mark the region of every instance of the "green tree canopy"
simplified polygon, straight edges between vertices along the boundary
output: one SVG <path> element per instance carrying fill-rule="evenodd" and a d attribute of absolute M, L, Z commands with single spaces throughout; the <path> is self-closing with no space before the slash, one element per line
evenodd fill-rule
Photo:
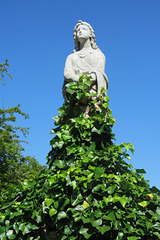
<path fill-rule="evenodd" d="M 22 112 L 19 105 L 14 107 L 6 109 L 0 108 L 0 205 L 4 205 L 5 201 L 11 199 L 13 195 L 15 195 L 16 190 L 21 186 L 22 182 L 26 179 L 31 179 L 35 177 L 43 168 L 38 162 L 35 158 L 29 156 L 25 157 L 23 153 L 25 149 L 22 145 L 22 142 L 27 142 L 21 138 L 24 137 L 29 133 L 27 128 L 17 125 L 17 117 L 22 117 L 26 119 L 30 117 L 26 113 Z M 4 84 L 4 74 L 7 74 L 11 77 L 6 68 L 9 66 L 6 59 L 6 63 L 0 64 L 0 73 Z"/>

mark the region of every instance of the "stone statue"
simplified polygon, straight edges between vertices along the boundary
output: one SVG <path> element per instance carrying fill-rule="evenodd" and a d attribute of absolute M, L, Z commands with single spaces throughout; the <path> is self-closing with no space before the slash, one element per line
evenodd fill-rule
<path fill-rule="evenodd" d="M 92 27 L 87 23 L 80 20 L 79 20 L 74 29 L 73 35 L 75 44 L 75 48 L 72 54 L 69 55 L 66 60 L 64 72 L 64 79 L 63 90 L 62 90 L 64 98 L 66 99 L 65 85 L 69 82 L 74 81 L 78 81 L 80 76 L 83 74 L 83 75 L 87 75 L 92 77 L 91 82 L 92 80 L 92 86 L 91 84 L 90 92 L 96 93 L 97 95 L 100 94 L 102 86 L 106 91 L 108 87 L 108 81 L 107 77 L 105 73 L 105 64 L 106 60 L 104 55 L 101 51 L 96 44 L 95 35 Z"/>

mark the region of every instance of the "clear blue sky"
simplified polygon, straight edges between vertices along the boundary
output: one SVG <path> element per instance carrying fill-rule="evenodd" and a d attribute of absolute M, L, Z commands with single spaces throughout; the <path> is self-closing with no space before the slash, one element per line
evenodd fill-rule
<path fill-rule="evenodd" d="M 26 146 L 26 155 L 35 156 L 38 161 L 42 164 L 46 164 L 46 156 L 50 149 L 49 142 L 51 138 L 50 131 L 54 126 L 52 117 L 58 113 L 58 109 L 63 103 L 63 98 L 61 92 L 63 81 L 63 73 L 66 56 L 73 52 L 74 44 L 72 34 L 75 25 L 79 19 L 89 22 L 95 31 L 97 44 L 105 55 L 107 60 L 106 65 L 106 70 L 109 80 L 109 87 L 108 94 L 110 97 L 110 106 L 117 121 L 114 128 L 114 133 L 116 134 L 117 144 L 124 142 L 131 142 L 135 147 L 135 153 L 131 161 L 132 165 L 136 168 L 144 168 L 147 172 L 144 178 L 149 180 L 151 186 L 155 185 L 160 188 L 160 89 L 160 0 L 129 0 L 98 0 L 80 0 L 82 1 L 64 0 L 7 0 L 0 3 L 1 10 L 0 13 L 1 30 L 0 43 L 0 62 L 4 62 L 7 57 L 10 64 L 9 72 L 13 75 L 14 80 L 6 79 L 7 87 L 0 86 L 0 106 L 9 107 L 21 104 L 22 110 L 30 115 L 30 120 L 18 120 L 20 124 L 30 127 L 30 133 L 27 139 L 31 145 Z"/>

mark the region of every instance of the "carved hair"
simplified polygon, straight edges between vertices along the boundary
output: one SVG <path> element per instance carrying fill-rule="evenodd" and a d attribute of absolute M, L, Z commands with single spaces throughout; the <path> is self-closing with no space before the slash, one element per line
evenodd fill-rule
<path fill-rule="evenodd" d="M 77 30 L 80 25 L 85 25 L 89 28 L 90 32 L 90 39 L 91 47 L 94 49 L 99 49 L 96 43 L 94 31 L 90 24 L 82 21 L 83 20 L 79 20 L 77 24 L 76 24 L 74 28 L 73 35 L 75 46 L 74 50 L 72 51 L 75 52 L 80 50 L 80 46 L 79 42 L 77 38 Z"/>

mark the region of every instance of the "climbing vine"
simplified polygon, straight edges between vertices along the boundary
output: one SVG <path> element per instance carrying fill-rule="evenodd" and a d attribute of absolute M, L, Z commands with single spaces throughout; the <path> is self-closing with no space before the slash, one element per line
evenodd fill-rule
<path fill-rule="evenodd" d="M 23 191 L 19 191 L 10 205 L 2 210 L 1 215 L 1 223 L 0 236 L 2 240 L 11 239 L 32 239 L 81 240 L 89 239 L 94 240 L 112 239 L 118 240 L 125 239 L 130 240 L 143 239 L 152 240 L 160 239 L 160 192 L 156 187 L 150 188 L 148 183 L 144 178 L 145 169 L 134 169 L 129 161 L 130 157 L 129 152 L 134 153 L 134 149 L 132 143 L 123 143 L 119 145 L 115 145 L 115 136 L 111 129 L 116 121 L 112 116 L 112 112 L 109 106 L 109 97 L 105 95 L 105 91 L 102 90 L 101 95 L 97 96 L 88 92 L 91 82 L 89 77 L 81 76 L 79 82 L 68 83 L 66 87 L 66 100 L 63 105 L 59 110 L 59 115 L 54 117 L 56 128 L 50 131 L 54 136 L 50 143 L 52 148 L 48 155 L 48 162 L 49 168 L 42 171 L 40 175 L 32 182 L 26 181 L 23 187 Z"/>

